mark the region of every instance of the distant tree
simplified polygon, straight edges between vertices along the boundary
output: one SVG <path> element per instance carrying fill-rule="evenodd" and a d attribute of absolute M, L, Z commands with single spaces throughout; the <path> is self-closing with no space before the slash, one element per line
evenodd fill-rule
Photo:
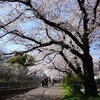
<path fill-rule="evenodd" d="M 0 64 L 0 80 L 8 81 L 12 80 L 15 81 L 13 80 L 18 80 L 18 76 L 22 74 L 23 68 L 21 65 L 18 64 L 14 64 L 2 62 Z"/>
<path fill-rule="evenodd" d="M 13 64 L 13 63 L 17 63 L 23 66 L 30 66 L 34 65 L 35 59 L 33 56 L 23 53 L 17 53 L 7 61 L 9 62 Z"/>

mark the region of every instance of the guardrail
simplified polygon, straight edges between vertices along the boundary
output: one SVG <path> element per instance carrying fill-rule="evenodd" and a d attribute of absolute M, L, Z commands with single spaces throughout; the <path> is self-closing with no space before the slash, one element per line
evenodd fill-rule
<path fill-rule="evenodd" d="M 40 82 L 32 81 L 28 81 L 30 82 L 0 82 L 0 90 L 9 89 L 22 89 L 31 88 L 38 87 L 40 84 Z"/>
<path fill-rule="evenodd" d="M 24 80 L 20 81 L 22 80 L 16 81 L 10 81 L 4 82 L 0 82 L 0 90 L 7 89 L 20 89 L 31 88 L 38 87 L 41 83 L 40 79 L 38 78 L 34 78 L 31 80 Z"/>
<path fill-rule="evenodd" d="M 38 80 L 35 79 L 31 81 L 24 81 L 14 82 L 8 81 L 10 82 L 0 82 L 0 97 L 3 96 L 5 97 L 6 96 L 14 94 L 20 94 L 20 93 L 28 91 L 35 88 L 39 87 L 41 83 L 41 81 L 37 79 Z"/>

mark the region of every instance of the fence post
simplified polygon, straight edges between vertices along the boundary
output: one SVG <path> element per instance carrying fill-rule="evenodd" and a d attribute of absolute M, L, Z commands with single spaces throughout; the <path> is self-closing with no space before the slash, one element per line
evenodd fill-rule
<path fill-rule="evenodd" d="M 21 88 L 20 86 L 21 90 L 23 86 L 23 82 L 21 80 Z"/>
<path fill-rule="evenodd" d="M 28 88 L 30 88 L 30 80 L 28 83 Z"/>
<path fill-rule="evenodd" d="M 10 80 L 8 84 L 8 89 L 10 89 Z"/>

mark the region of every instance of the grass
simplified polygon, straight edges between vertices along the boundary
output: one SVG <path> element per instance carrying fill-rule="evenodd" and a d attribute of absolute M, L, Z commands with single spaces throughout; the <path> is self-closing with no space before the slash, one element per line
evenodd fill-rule
<path fill-rule="evenodd" d="M 65 96 L 64 96 L 63 100 L 100 100 L 100 97 L 86 97 L 82 94 L 72 94 L 71 89 L 70 87 L 65 85 L 66 84 L 62 84 L 62 88 Z"/>
<path fill-rule="evenodd" d="M 63 88 L 64 95 L 71 96 L 72 95 L 71 88 L 70 87 L 63 84 L 62 85 L 62 90 Z"/>
<path fill-rule="evenodd" d="M 86 97 L 82 95 L 77 95 L 79 94 L 75 95 L 71 95 L 69 96 L 65 95 L 63 99 L 64 100 L 100 100 L 100 97 Z"/>

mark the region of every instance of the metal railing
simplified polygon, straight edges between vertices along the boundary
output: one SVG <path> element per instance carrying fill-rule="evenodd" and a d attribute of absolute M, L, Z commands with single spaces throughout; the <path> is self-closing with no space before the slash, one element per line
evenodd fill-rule
<path fill-rule="evenodd" d="M 41 83 L 40 82 L 39 80 L 35 80 L 31 81 L 26 81 L 12 82 L 8 81 L 10 82 L 0 82 L 0 90 L 9 90 L 7 89 L 12 90 L 21 89 L 25 89 L 32 88 L 39 87 Z"/>

